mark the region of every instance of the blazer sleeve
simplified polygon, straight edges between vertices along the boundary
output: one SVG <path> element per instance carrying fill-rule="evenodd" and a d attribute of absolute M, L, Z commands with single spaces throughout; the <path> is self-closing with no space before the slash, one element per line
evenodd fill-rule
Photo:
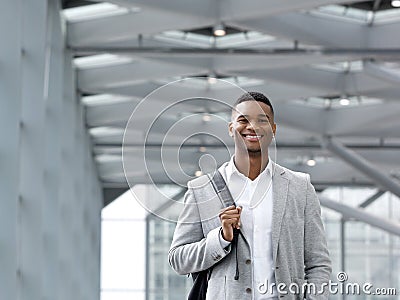
<path fill-rule="evenodd" d="M 190 186 L 185 195 L 184 203 L 184 207 L 179 217 L 177 225 L 175 229 L 170 249 L 168 254 L 169 264 L 177 273 L 182 275 L 201 271 L 209 268 L 225 257 L 230 251 L 231 245 L 223 249 L 219 238 L 221 227 L 217 227 L 209 232 L 205 238 L 202 227 L 201 219 L 194 194 Z"/>
<path fill-rule="evenodd" d="M 317 300 L 328 299 L 329 295 L 328 281 L 329 281 L 332 270 L 324 229 L 321 217 L 321 212 L 320 203 L 314 188 L 310 181 L 310 176 L 307 174 L 307 194 L 305 211 L 304 242 L 304 253 L 305 275 L 307 282 L 315 286 L 316 293 L 310 289 L 310 293 L 306 293 L 306 299 L 313 300 Z"/>

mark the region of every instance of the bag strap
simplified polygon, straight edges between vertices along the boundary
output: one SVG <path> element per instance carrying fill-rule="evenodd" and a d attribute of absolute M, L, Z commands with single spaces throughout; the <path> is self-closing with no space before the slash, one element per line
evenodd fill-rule
<path fill-rule="evenodd" d="M 219 197 L 222 201 L 225 207 L 228 207 L 232 205 L 236 205 L 230 192 L 222 175 L 219 170 L 216 170 L 216 171 L 213 176 L 210 180 L 215 191 Z M 211 177 L 208 174 L 209 178 Z"/>
<path fill-rule="evenodd" d="M 236 207 L 236 205 L 231 194 L 223 177 L 221 173 L 220 173 L 218 169 L 214 174 L 212 179 L 210 180 L 215 191 L 226 207 L 233 205 Z M 237 247 L 238 243 L 238 234 L 242 234 L 240 230 L 235 228 L 234 228 L 233 232 L 234 236 L 232 243 L 235 250 L 236 265 L 236 269 L 234 279 L 237 280 L 239 279 L 238 255 Z"/>

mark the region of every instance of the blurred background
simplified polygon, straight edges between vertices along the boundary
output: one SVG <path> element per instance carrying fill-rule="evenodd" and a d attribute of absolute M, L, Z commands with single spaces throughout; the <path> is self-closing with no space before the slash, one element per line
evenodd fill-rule
<path fill-rule="evenodd" d="M 330 299 L 400 299 L 400 1 L 287 0 L 214 0 L 192 1 L 132 0 L 94 1 L 72 0 L 2 1 L 0 13 L 0 192 L 0 299 L 85 299 L 117 300 L 136 299 L 184 299 L 193 282 L 189 277 L 176 275 L 168 265 L 167 255 L 187 180 L 203 174 L 198 161 L 205 154 L 211 155 L 218 166 L 229 159 L 234 146 L 226 131 L 230 110 L 212 99 L 222 99 L 231 106 L 240 94 L 238 88 L 265 93 L 272 101 L 278 126 L 274 160 L 290 169 L 309 173 L 319 195 L 333 268 L 332 280 L 340 270 L 348 273 L 348 282 L 373 284 L 374 288 L 397 288 L 397 295 L 332 295 Z M 173 109 L 157 110 L 178 100 L 190 98 Z M 126 124 L 130 124 L 129 139 L 123 140 Z M 151 93 L 171 82 L 176 83 L 158 93 Z M 142 111 L 128 119 L 141 104 Z"/>

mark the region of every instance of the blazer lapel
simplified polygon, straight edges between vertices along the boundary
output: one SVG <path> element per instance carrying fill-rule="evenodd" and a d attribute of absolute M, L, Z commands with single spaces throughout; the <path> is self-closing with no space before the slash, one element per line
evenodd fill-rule
<path fill-rule="evenodd" d="M 273 205 L 272 228 L 272 242 L 273 260 L 274 266 L 276 263 L 276 259 L 282 221 L 285 210 L 288 193 L 288 189 L 289 181 L 285 175 L 285 170 L 280 167 L 279 165 L 275 164 L 275 171 L 273 177 Z"/>

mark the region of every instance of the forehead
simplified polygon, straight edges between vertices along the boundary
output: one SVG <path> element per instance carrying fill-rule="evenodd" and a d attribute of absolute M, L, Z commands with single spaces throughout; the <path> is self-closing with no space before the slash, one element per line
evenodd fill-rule
<path fill-rule="evenodd" d="M 262 102 L 256 101 L 247 101 L 239 103 L 233 110 L 232 113 L 234 115 L 241 115 L 254 116 L 265 115 L 269 117 L 273 116 L 270 106 Z"/>

